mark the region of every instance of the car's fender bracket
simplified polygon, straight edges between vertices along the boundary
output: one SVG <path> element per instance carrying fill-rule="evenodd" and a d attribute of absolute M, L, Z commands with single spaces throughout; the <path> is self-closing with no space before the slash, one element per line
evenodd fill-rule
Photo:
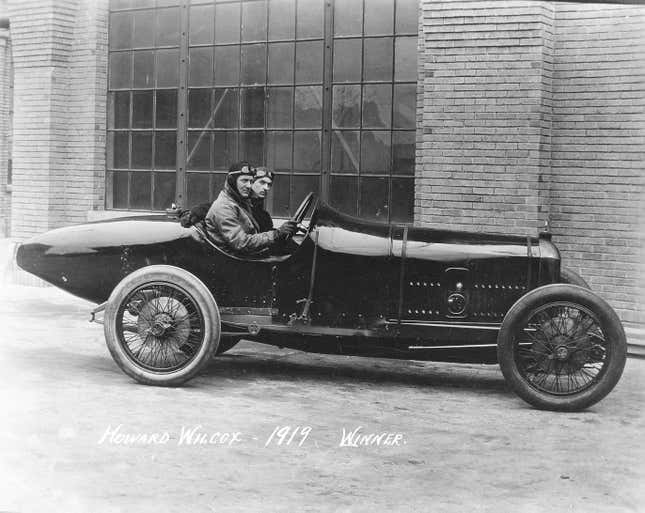
<path fill-rule="evenodd" d="M 109 302 L 105 301 L 92 310 L 90 313 L 91 316 L 89 322 L 95 322 L 99 324 L 104 324 L 102 316 L 101 318 L 96 318 L 97 314 L 101 313 L 102 311 L 103 313 L 106 308 L 108 303 Z"/>

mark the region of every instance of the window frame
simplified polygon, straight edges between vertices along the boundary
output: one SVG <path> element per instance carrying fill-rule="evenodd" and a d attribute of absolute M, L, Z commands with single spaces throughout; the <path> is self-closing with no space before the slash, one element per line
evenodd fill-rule
<path fill-rule="evenodd" d="M 334 35 L 334 1 L 321 0 L 323 8 L 322 36 L 298 37 L 298 24 L 299 0 L 293 0 L 295 17 L 288 37 L 271 37 L 271 10 L 274 3 L 270 0 L 258 0 L 263 7 L 265 19 L 263 40 L 244 40 L 242 22 L 245 0 L 237 2 L 240 19 L 240 36 L 237 42 L 216 42 L 215 15 L 210 30 L 211 41 L 189 44 L 191 7 L 211 6 L 214 14 L 217 6 L 223 4 L 222 0 L 149 0 L 145 6 L 125 1 L 115 7 L 118 1 L 112 0 L 109 7 L 109 19 L 116 13 L 129 13 L 141 11 L 154 11 L 152 47 L 134 47 L 133 42 L 126 49 L 108 39 L 108 64 L 114 54 L 129 54 L 129 87 L 111 88 L 112 72 L 109 65 L 107 86 L 108 108 L 106 123 L 106 187 L 105 208 L 134 210 L 155 211 L 156 173 L 175 173 L 175 203 L 184 207 L 187 199 L 189 174 L 207 174 L 211 198 L 218 193 L 212 189 L 216 182 L 221 182 L 226 169 L 215 169 L 216 133 L 234 132 L 236 138 L 235 153 L 240 156 L 243 132 L 261 131 L 263 135 L 263 162 L 269 158 L 269 142 L 274 132 L 286 132 L 290 134 L 291 154 L 289 176 L 318 176 L 320 197 L 333 204 L 330 194 L 333 177 L 356 177 L 356 215 L 360 215 L 362 177 L 387 179 L 387 198 L 388 212 L 386 222 L 392 222 L 393 180 L 410 180 L 414 195 L 415 172 L 396 173 L 394 168 L 395 154 L 394 141 L 398 132 L 414 133 L 415 154 L 418 139 L 416 119 L 414 128 L 400 128 L 395 126 L 395 97 L 397 86 L 403 84 L 414 85 L 418 96 L 418 65 L 416 80 L 396 81 L 396 44 L 400 37 L 420 37 L 418 32 L 397 32 L 397 3 L 401 0 L 392 0 L 392 27 L 388 33 L 365 34 L 365 7 L 367 0 L 361 0 L 361 33 L 354 35 Z M 363 98 L 365 87 L 379 84 L 390 85 L 389 126 L 383 128 L 389 141 L 389 164 L 386 171 L 374 173 L 364 173 L 360 168 L 351 172 L 332 171 L 332 143 L 337 134 L 345 131 L 358 133 L 358 158 L 360 163 L 363 134 L 376 128 L 363 126 Z M 359 126 L 354 128 L 334 127 L 332 116 L 334 87 L 341 83 L 334 81 L 333 71 L 334 45 L 337 40 L 360 40 L 361 54 L 360 79 L 342 85 L 357 85 L 360 90 Z M 189 127 L 189 92 L 196 89 L 209 90 L 212 104 L 217 90 L 234 89 L 238 95 L 237 122 L 235 128 Z M 210 61 L 214 66 L 216 48 L 228 46 L 238 48 L 239 77 L 236 85 L 224 86 L 211 79 L 210 85 L 190 86 L 190 53 L 193 49 L 210 48 Z M 157 86 L 158 51 L 178 49 L 178 68 L 176 128 L 157 128 L 157 91 L 170 90 L 175 88 Z M 391 38 L 391 78 L 386 80 L 375 79 L 365 80 L 365 48 L 367 40 Z M 313 129 L 295 126 L 297 87 L 318 86 L 322 89 L 321 124 Z M 296 68 L 298 44 L 309 42 L 322 43 L 322 82 L 298 82 Z M 295 171 L 296 133 L 312 131 L 320 133 L 320 171 Z M 269 53 L 273 44 L 293 44 L 293 77 L 286 83 L 270 83 L 269 78 Z M 285 87 L 291 91 L 291 126 L 282 128 L 269 126 L 269 92 L 275 87 Z M 259 84 L 244 84 L 242 77 L 243 55 L 242 49 L 255 44 L 264 44 L 264 82 Z M 156 45 L 156 22 L 158 11 L 179 8 L 179 35 L 178 46 Z M 262 127 L 243 127 L 242 96 L 245 90 L 256 87 L 264 90 L 264 118 Z M 176 147 L 175 169 L 156 169 L 156 148 L 157 132 L 176 132 Z M 209 169 L 189 169 L 187 159 L 192 135 L 202 132 L 209 143 Z M 151 169 L 133 169 L 133 133 L 152 133 Z M 134 87 L 134 71 L 135 51 L 154 51 L 151 87 Z M 150 127 L 133 128 L 134 95 L 138 91 L 150 91 L 152 95 L 152 118 Z M 149 208 L 132 208 L 131 203 L 133 173 L 150 173 Z M 110 124 L 110 103 L 118 92 L 126 91 L 129 96 L 128 128 L 117 128 Z M 110 166 L 113 140 L 118 132 L 127 133 L 128 145 L 128 169 Z M 127 173 L 127 196 L 120 207 L 113 206 L 112 189 L 112 176 L 114 172 Z M 135 41 L 134 21 L 129 21 L 130 39 Z M 412 222 L 414 214 L 412 210 L 409 220 L 395 222 Z M 291 198 L 295 186 L 291 183 L 289 193 Z M 417 104 L 415 100 L 414 109 L 416 118 Z"/>

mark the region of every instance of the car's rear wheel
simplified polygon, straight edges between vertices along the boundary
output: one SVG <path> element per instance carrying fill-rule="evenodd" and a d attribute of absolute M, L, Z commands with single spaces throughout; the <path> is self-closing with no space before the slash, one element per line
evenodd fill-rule
<path fill-rule="evenodd" d="M 561 411 L 578 411 L 593 405 L 607 395 L 617 383 L 623 371 L 626 359 L 626 341 L 624 331 L 617 315 L 607 303 L 589 290 L 578 286 L 562 284 L 552 284 L 533 290 L 518 300 L 507 313 L 498 336 L 498 360 L 505 378 L 515 392 L 523 399 L 538 408 Z"/>
<path fill-rule="evenodd" d="M 143 384 L 163 386 L 177 386 L 192 378 L 210 360 L 217 350 L 221 328 L 218 308 L 212 294 L 200 280 L 190 273 L 177 267 L 158 265 L 139 269 L 122 280 L 111 294 L 105 311 L 104 328 L 107 346 L 115 361 L 126 374 Z"/>
<path fill-rule="evenodd" d="M 560 273 L 561 283 L 575 285 L 580 286 L 587 289 L 591 289 L 588 283 L 577 273 L 568 268 L 562 267 Z"/>

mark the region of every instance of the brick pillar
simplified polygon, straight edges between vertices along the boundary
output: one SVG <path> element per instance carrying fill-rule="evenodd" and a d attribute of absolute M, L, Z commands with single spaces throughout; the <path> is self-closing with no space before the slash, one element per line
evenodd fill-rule
<path fill-rule="evenodd" d="M 67 224 L 84 221 L 88 210 L 102 208 L 102 192 L 104 177 L 106 64 L 107 26 L 107 0 L 85 2 L 78 0 L 9 0 L 13 50 L 15 95 L 14 101 L 13 182 L 11 235 L 20 238 Z"/>
<path fill-rule="evenodd" d="M 9 184 L 8 167 L 11 156 L 11 129 L 12 107 L 12 80 L 11 57 L 11 46 L 9 29 L 0 28 L 0 237 L 9 236 L 11 205 L 11 188 Z"/>
<path fill-rule="evenodd" d="M 550 160 L 551 88 L 553 40 L 553 7 L 547 3 L 530 1 L 513 3 L 454 0 L 424 0 L 422 4 L 422 66 L 423 100 L 422 141 L 417 161 L 415 211 L 416 223 L 447 226 L 460 229 L 534 234 L 548 213 L 548 171 Z"/>

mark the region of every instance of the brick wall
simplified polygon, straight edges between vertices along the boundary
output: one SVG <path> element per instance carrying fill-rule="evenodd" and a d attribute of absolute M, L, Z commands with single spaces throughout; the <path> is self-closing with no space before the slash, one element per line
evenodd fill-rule
<path fill-rule="evenodd" d="M 8 167 L 11 151 L 12 87 L 11 43 L 9 29 L 0 29 L 0 237 L 5 237 L 9 235 L 9 231 L 11 215 L 11 198 L 10 185 L 8 185 Z M 0 2 L 0 13 L 3 6 Z"/>
<path fill-rule="evenodd" d="M 417 155 L 415 221 L 423 226 L 437 224 L 461 229 L 532 234 L 545 219 L 550 219 L 555 240 L 562 252 L 564 265 L 580 272 L 619 313 L 624 322 L 645 323 L 642 305 L 645 287 L 643 192 L 645 153 L 645 6 L 594 5 L 525 1 L 507 2 L 447 0 L 422 2 L 422 22 L 420 78 L 423 108 Z"/>
<path fill-rule="evenodd" d="M 645 174 L 645 6 L 556 4 L 557 29 L 553 102 L 551 214 L 554 238 L 562 252 L 565 265 L 579 271 L 596 291 L 616 308 L 625 322 L 645 322 L 643 299 L 643 222 L 642 207 Z"/>
<path fill-rule="evenodd" d="M 437 224 L 462 229 L 516 233 L 534 233 L 544 219 L 539 204 L 545 191 L 541 171 L 548 165 L 554 14 L 553 5 L 544 2 L 440 1 L 422 3 L 422 32 L 423 87 L 422 146 L 416 177 L 415 220 L 420 224 Z"/>
<path fill-rule="evenodd" d="M 13 46 L 15 95 L 14 99 L 13 182 L 11 235 L 20 238 L 66 224 L 85 221 L 88 210 L 101 208 L 104 185 L 107 17 L 107 0 L 88 2 L 77 0 L 10 0 L 11 33 Z"/>

